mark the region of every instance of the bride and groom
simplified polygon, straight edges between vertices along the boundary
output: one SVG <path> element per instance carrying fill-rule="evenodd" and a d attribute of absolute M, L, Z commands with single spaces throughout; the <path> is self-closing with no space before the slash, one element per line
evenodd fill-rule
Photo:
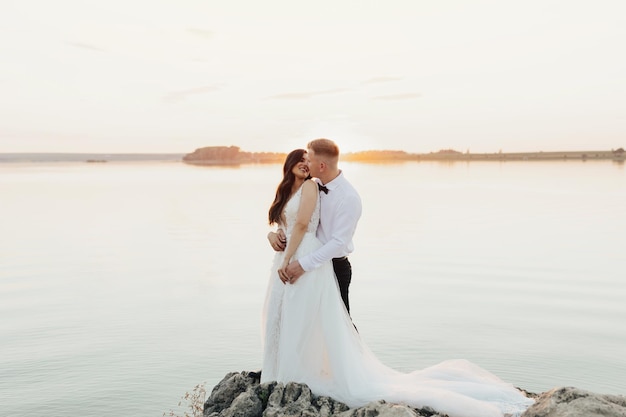
<path fill-rule="evenodd" d="M 429 407 L 454 417 L 479 417 L 519 415 L 533 402 L 509 384 L 467 360 L 452 360 L 410 373 L 401 373 L 382 364 L 363 342 L 349 315 L 348 289 L 351 278 L 351 267 L 347 257 L 353 250 L 352 238 L 361 214 L 361 199 L 338 167 L 339 149 L 335 143 L 327 139 L 316 139 L 309 143 L 306 150 L 297 148 L 288 155 L 283 166 L 283 176 L 269 211 L 269 222 L 278 226 L 277 231 L 268 233 L 268 239 L 275 252 L 262 317 L 263 363 L 261 381 L 295 382 L 307 384 L 314 394 L 332 397 L 352 407 L 358 407 L 377 400 L 406 404 L 418 408 Z"/>

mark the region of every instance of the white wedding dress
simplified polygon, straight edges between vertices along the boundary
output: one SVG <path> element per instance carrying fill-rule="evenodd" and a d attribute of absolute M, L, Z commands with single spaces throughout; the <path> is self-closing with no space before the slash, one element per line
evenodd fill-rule
<path fill-rule="evenodd" d="M 262 318 L 262 329 L 264 353 L 261 382 L 295 382 L 307 384 L 314 394 L 331 397 L 352 407 L 360 407 L 370 402 L 383 399 L 388 402 L 405 404 L 418 408 L 427 406 L 454 417 L 518 416 L 533 402 L 512 386 L 485 370 L 465 360 L 450 360 L 425 369 L 407 373 L 401 373 L 382 364 L 369 349 L 356 331 L 341 299 L 331 262 L 303 275 L 295 284 L 282 284 L 276 271 L 282 263 L 284 252 L 277 252 L 272 267 Z M 295 255 L 295 259 L 320 247 L 322 243 L 315 237 L 320 215 L 320 197 L 305 235 Z M 301 187 L 287 204 L 284 212 L 286 221 L 285 230 L 288 240 L 295 221 L 301 195 Z"/>

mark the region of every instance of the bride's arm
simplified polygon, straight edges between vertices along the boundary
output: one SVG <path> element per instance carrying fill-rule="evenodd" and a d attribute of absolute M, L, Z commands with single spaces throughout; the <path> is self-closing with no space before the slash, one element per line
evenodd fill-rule
<path fill-rule="evenodd" d="M 316 205 L 319 191 L 315 182 L 311 180 L 307 180 L 303 185 L 301 198 L 294 226 L 286 248 L 284 261 L 281 270 L 284 270 L 291 260 L 302 240 L 306 232 L 312 215 Z"/>

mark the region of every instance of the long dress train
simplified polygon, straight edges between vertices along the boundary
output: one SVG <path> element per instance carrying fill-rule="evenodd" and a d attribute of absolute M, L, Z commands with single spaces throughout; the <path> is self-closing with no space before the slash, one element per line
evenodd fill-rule
<path fill-rule="evenodd" d="M 262 316 L 262 329 L 264 353 L 261 382 L 276 381 L 306 383 L 314 394 L 332 397 L 352 407 L 360 407 L 372 401 L 383 399 L 389 402 L 406 404 L 418 408 L 427 406 L 454 417 L 486 417 L 519 416 L 533 401 L 512 386 L 489 372 L 466 360 L 449 360 L 425 369 L 407 373 L 401 373 L 382 364 L 369 349 L 356 331 L 341 299 L 331 262 L 305 274 L 294 284 L 282 284 L 276 271 L 282 263 L 284 252 L 277 252 L 273 263 Z M 297 258 L 318 248 L 322 245 L 315 234 L 320 214 L 320 203 L 319 199 L 305 235 L 293 258 Z M 301 187 L 285 206 L 286 232 L 288 240 L 295 221 L 301 195 Z"/>

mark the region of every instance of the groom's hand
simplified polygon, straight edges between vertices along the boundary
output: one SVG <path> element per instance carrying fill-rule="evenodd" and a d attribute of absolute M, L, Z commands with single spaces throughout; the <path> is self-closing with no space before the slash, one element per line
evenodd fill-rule
<path fill-rule="evenodd" d="M 289 279 L 288 282 L 294 284 L 305 272 L 298 261 L 292 261 L 284 270 L 284 275 Z"/>
<path fill-rule="evenodd" d="M 277 252 L 284 251 L 286 246 L 286 237 L 282 229 L 278 229 L 277 233 L 273 232 L 269 232 L 267 236 L 269 242 L 272 248 Z"/>

